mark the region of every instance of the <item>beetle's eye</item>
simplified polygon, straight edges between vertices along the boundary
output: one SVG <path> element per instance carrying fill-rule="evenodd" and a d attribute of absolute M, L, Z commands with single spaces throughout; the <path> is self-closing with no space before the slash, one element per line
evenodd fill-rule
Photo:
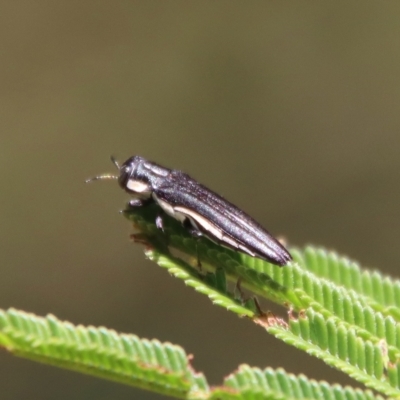
<path fill-rule="evenodd" d="M 121 167 L 120 172 L 120 174 L 118 178 L 118 182 L 121 187 L 125 189 L 126 189 L 126 186 L 129 179 L 130 173 L 130 168 L 128 167 Z"/>

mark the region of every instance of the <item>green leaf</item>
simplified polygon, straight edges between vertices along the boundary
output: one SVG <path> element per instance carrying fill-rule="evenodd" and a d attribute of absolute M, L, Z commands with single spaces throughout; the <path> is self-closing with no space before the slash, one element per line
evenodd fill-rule
<path fill-rule="evenodd" d="M 197 291 L 209 297 L 213 303 L 233 312 L 241 316 L 254 317 L 254 312 L 252 306 L 241 304 L 242 302 L 235 298 L 234 294 L 228 292 L 224 284 L 226 278 L 221 276 L 221 270 L 218 268 L 216 274 L 211 274 L 203 275 L 184 261 L 170 254 L 164 255 L 154 250 L 147 249 L 145 253 L 148 258 L 156 263 L 163 268 L 167 269 L 170 274 L 184 281 L 186 285 L 192 287 Z"/>
<path fill-rule="evenodd" d="M 46 363 L 135 386 L 177 398 L 193 400 L 254 399 L 296 399 L 381 400 L 380 396 L 374 396 L 369 390 L 365 391 L 309 380 L 304 375 L 294 376 L 281 369 L 275 370 L 268 368 L 264 371 L 244 365 L 225 379 L 223 385 L 210 390 L 203 375 L 193 371 L 187 356 L 183 349 L 179 346 L 154 340 L 141 339 L 132 334 L 121 334 L 105 328 L 85 327 L 81 325 L 75 326 L 68 322 L 63 322 L 51 315 L 45 318 L 13 309 L 6 311 L 0 310 L 0 345 L 17 355 Z"/>
<path fill-rule="evenodd" d="M 213 303 L 241 316 L 250 318 L 278 338 L 322 360 L 376 391 L 393 398 L 400 396 L 400 283 L 375 271 L 363 270 L 358 264 L 334 253 L 312 247 L 302 250 L 290 249 L 295 260 L 282 268 L 238 252 L 223 248 L 205 238 L 196 240 L 171 217 L 164 220 L 165 232 L 158 230 L 154 223 L 158 210 L 155 206 L 141 209 L 124 211 L 125 216 L 130 219 L 139 232 L 132 236 L 134 240 L 144 245 L 146 256 L 191 287 L 210 298 Z M 370 400 L 375 398 L 372 393 L 309 380 L 303 376 L 296 377 L 281 370 L 261 370 L 244 365 L 226 379 L 222 386 L 210 390 L 203 375 L 194 371 L 183 349 L 175 345 L 142 339 L 134 335 L 121 334 L 105 328 L 83 327 L 60 321 L 52 315 L 43 318 L 11 309 L 0 313 L 0 345 L 17 355 L 143 388 L 179 398 L 192 399 L 303 399 Z M 278 317 L 262 310 L 253 294 L 271 300 L 288 308 L 288 318 Z"/>
<path fill-rule="evenodd" d="M 381 396 L 376 396 L 370 391 L 364 391 L 338 385 L 330 385 L 323 381 L 319 382 L 307 379 L 304 375 L 294 376 L 296 375 L 286 373 L 283 369 L 274 370 L 270 368 L 263 370 L 256 368 L 252 368 L 247 365 L 241 365 L 237 371 L 226 378 L 223 387 L 214 389 L 210 399 L 254 400 L 255 399 L 265 400 L 263 399 L 278 400 L 285 399 L 289 400 L 302 399 L 369 400 L 381 400 Z"/>
<path fill-rule="evenodd" d="M 314 356 L 323 360 L 329 365 L 341 370 L 358 381 L 388 396 L 394 397 L 400 395 L 397 379 L 399 368 L 395 363 L 388 364 L 383 343 L 367 340 L 357 335 L 357 331 L 346 324 L 337 323 L 331 318 L 326 318 L 321 314 L 314 311 L 310 308 L 297 319 L 292 317 L 289 322 L 289 330 L 280 325 L 266 326 L 267 331 L 289 344 L 301 349 Z"/>
<path fill-rule="evenodd" d="M 399 320 L 400 316 L 399 308 L 400 306 L 400 282 L 382 274 L 378 271 L 371 271 L 362 269 L 358 263 L 345 257 L 340 257 L 336 252 L 329 252 L 323 249 L 307 246 L 303 252 L 297 250 L 293 252 L 297 261 L 316 276 L 327 279 L 348 289 L 353 290 L 359 294 L 367 297 L 382 307 L 388 307 L 393 306 L 396 308 L 394 316 Z"/>
<path fill-rule="evenodd" d="M 339 369 L 368 386 L 388 396 L 399 396 L 400 370 L 397 365 L 400 355 L 400 336 L 398 298 L 398 282 L 375 272 L 363 270 L 355 263 L 332 252 L 309 247 L 304 250 L 290 249 L 294 258 L 293 262 L 282 268 L 238 252 L 223 248 L 206 239 L 196 242 L 180 224 L 170 218 L 165 221 L 166 231 L 161 233 L 154 225 L 155 209 L 148 208 L 144 211 L 129 210 L 124 213 L 141 233 L 134 237 L 145 243 L 147 256 L 167 268 L 188 284 L 192 284 L 190 278 L 177 271 L 182 269 L 182 258 L 186 258 L 185 269 L 194 268 L 191 274 L 197 274 L 197 280 L 201 283 L 203 274 L 212 275 L 223 268 L 229 281 L 234 282 L 240 281 L 242 286 L 259 296 L 265 297 L 289 308 L 289 327 L 283 319 L 261 312 L 255 307 L 244 307 L 254 312 L 250 314 L 236 308 L 238 315 L 253 316 L 255 322 L 265 327 L 267 331 L 288 343 L 321 359 L 327 364 Z M 207 290 L 199 290 L 213 299 L 222 294 L 215 277 L 209 281 Z M 231 305 L 236 299 L 227 290 L 223 301 L 216 302 L 221 306 L 235 310 Z M 199 271 L 196 267 L 197 255 L 203 264 L 203 270 Z M 174 248 L 178 250 L 181 258 L 170 255 Z"/>
<path fill-rule="evenodd" d="M 81 325 L 75 326 L 68 322 L 64 322 L 51 315 L 44 318 L 10 308 L 7 312 L 0 310 L 0 345 L 16 355 L 38 361 L 108 379 L 179 398 L 187 398 L 200 399 L 208 397 L 209 388 L 203 375 L 195 372 L 192 368 L 188 357 L 181 347 L 168 343 L 162 343 L 156 340 L 141 339 L 134 335 L 128 334 L 121 334 L 105 328 L 85 327 Z"/>

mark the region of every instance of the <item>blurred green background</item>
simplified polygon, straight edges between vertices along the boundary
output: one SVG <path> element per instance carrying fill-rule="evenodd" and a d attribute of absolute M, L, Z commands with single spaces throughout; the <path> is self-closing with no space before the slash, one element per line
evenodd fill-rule
<path fill-rule="evenodd" d="M 0 308 L 15 307 L 43 315 L 50 313 L 75 323 L 99 325 L 183 345 L 194 356 L 193 367 L 204 372 L 214 385 L 241 363 L 262 367 L 271 366 L 329 381 L 351 382 L 338 372 L 266 335 L 262 329 L 217 307 L 144 258 L 141 248 L 129 242 L 130 224 L 118 213 L 128 197 L 113 181 L 84 186 L 85 177 L 114 170 L 108 155 L 115 154 L 121 161 L 136 153 L 167 166 L 184 170 L 247 211 L 275 234 L 285 236 L 292 245 L 319 244 L 359 260 L 364 265 L 398 275 L 400 105 L 400 3 L 396 1 L 313 1 L 309 2 L 235 1 L 24 1 L 2 2 L 0 18 L 1 61 L 0 66 L 1 257 Z M 162 396 L 19 359 L 4 352 L 0 354 L 0 399 L 158 399 Z"/>

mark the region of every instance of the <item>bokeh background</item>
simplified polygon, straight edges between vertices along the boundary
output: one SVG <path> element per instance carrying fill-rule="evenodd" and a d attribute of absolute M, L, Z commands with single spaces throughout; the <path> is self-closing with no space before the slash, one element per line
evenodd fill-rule
<path fill-rule="evenodd" d="M 165 165 L 184 170 L 246 210 L 270 230 L 297 245 L 318 244 L 355 258 L 366 266 L 398 275 L 400 105 L 400 3 L 396 1 L 320 1 L 316 2 L 260 1 L 67 1 L 1 1 L 0 26 L 0 161 L 1 197 L 0 220 L 0 308 L 11 306 L 43 315 L 50 313 L 75 323 L 99 325 L 183 345 L 194 356 L 193 367 L 204 372 L 214 385 L 241 363 L 262 367 L 284 367 L 289 371 L 332 382 L 350 383 L 342 374 L 266 335 L 262 329 L 217 307 L 144 258 L 141 248 L 129 242 L 130 225 L 118 212 L 128 198 L 113 181 L 84 186 L 85 177 L 114 170 L 108 155 L 113 154 L 122 160 L 136 153 Z M 20 359 L 0 352 L 0 395 L 2 399 L 161 399 L 158 395 Z"/>

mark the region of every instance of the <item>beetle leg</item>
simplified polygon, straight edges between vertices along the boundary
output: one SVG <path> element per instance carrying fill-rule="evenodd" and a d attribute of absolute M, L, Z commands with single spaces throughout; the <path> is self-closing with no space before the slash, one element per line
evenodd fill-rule
<path fill-rule="evenodd" d="M 242 289 L 241 284 L 242 279 L 243 278 L 239 277 L 236 283 L 235 288 L 235 298 L 237 298 L 240 300 L 241 304 L 244 304 L 247 300 L 247 298 L 245 296 L 245 294 Z"/>
<path fill-rule="evenodd" d="M 267 312 L 266 314 L 261 308 L 261 306 L 256 296 L 253 297 L 255 306 L 258 313 L 258 317 L 263 318 L 267 316 Z"/>
<path fill-rule="evenodd" d="M 158 215 L 156 218 L 155 223 L 157 228 L 163 232 L 164 233 L 165 233 L 164 228 L 163 220 L 161 216 L 162 215 Z"/>
<path fill-rule="evenodd" d="M 128 202 L 128 206 L 131 208 L 133 208 L 142 207 L 147 205 L 151 203 L 151 199 L 147 199 L 145 200 L 137 198 L 138 199 L 133 199 Z"/>
<path fill-rule="evenodd" d="M 191 235 L 195 238 L 199 238 L 203 235 L 201 231 L 191 223 L 190 219 L 186 218 L 183 222 L 183 227 L 188 230 Z"/>
<path fill-rule="evenodd" d="M 169 241 L 170 239 L 168 234 L 166 234 L 164 225 L 164 221 L 162 215 L 160 214 L 159 213 L 156 217 L 155 222 L 156 228 L 162 232 L 163 234 L 163 239 L 166 246 L 169 246 Z"/>
<path fill-rule="evenodd" d="M 202 236 L 203 236 L 202 232 L 198 230 L 195 228 L 189 228 L 188 230 L 191 235 L 196 239 L 198 239 Z"/>
<path fill-rule="evenodd" d="M 195 227 L 193 225 L 189 219 L 187 218 L 183 221 L 183 225 L 189 232 L 194 238 L 196 241 L 196 251 L 197 265 L 200 270 L 202 266 L 201 263 L 198 250 L 198 239 L 203 235 L 201 231 Z"/>

